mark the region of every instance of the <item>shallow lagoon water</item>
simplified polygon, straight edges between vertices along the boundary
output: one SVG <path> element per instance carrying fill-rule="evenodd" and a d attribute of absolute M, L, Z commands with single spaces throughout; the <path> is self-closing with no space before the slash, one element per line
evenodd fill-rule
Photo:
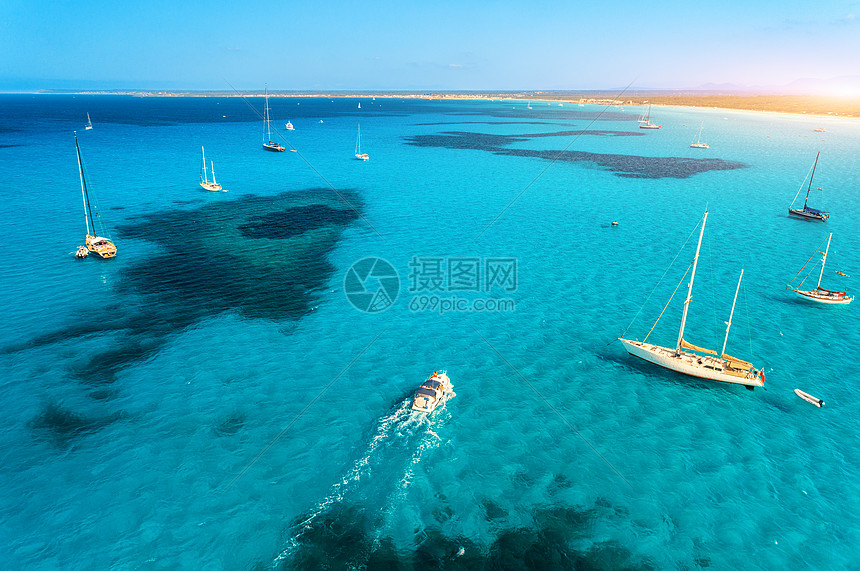
<path fill-rule="evenodd" d="M 261 124 L 239 98 L 155 98 L 3 95 L 0 168 L 7 190 L 6 234 L 26 238 L 26 256 L 16 256 L 0 273 L 6 326 L 0 335 L 0 369 L 5 397 L 1 426 L 4 568 L 308 568 L 327 560 L 338 566 L 685 568 L 851 568 L 858 537 L 857 365 L 852 352 L 860 331 L 855 307 L 821 308 L 791 297 L 784 287 L 830 231 L 834 233 L 824 284 L 852 291 L 859 263 L 856 200 L 860 124 L 855 121 L 716 110 L 654 108 L 651 119 L 664 127 L 641 135 L 636 108 L 525 106 L 501 102 L 370 100 L 272 98 L 273 124 L 294 123 L 286 139 L 299 153 L 263 153 Z M 706 207 L 710 213 L 687 329 L 693 342 L 719 348 L 739 270 L 746 270 L 727 352 L 766 368 L 768 389 L 753 391 L 668 374 L 627 356 L 615 337 L 644 337 L 689 264 L 694 243 L 678 254 Z M 421 290 L 413 263 L 515 259 L 515 288 L 452 289 L 447 273 L 439 291 Z M 358 312 L 343 293 L 344 277 L 354 262 L 373 255 L 388 260 L 401 276 L 399 296 L 386 311 Z M 120 250 L 114 261 L 72 259 L 84 229 L 73 140 L 75 128 L 103 219 Z M 415 417 L 406 405 L 411 392 L 435 369 L 448 369 L 457 394 L 430 418 Z M 787 208 L 820 150 L 811 205 L 832 211 L 826 225 L 788 219 Z M 420 311 L 422 297 L 513 300 L 509 311 Z M 674 343 L 683 296 L 678 293 L 651 337 L 664 345 Z M 201 144 L 228 193 L 206 193 L 197 184 Z M 793 395 L 798 387 L 828 402 L 819 410 Z M 368 162 L 352 160 L 358 123 Z M 689 149 L 702 123 L 708 150 Z M 89 111 L 95 129 L 81 132 Z"/>

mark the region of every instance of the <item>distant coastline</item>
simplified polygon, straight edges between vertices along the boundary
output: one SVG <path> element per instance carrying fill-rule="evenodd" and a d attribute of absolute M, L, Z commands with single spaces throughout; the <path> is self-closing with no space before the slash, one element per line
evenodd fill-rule
<path fill-rule="evenodd" d="M 268 97 L 319 98 L 387 98 L 441 100 L 497 100 L 548 101 L 573 104 L 627 105 L 631 106 L 649 104 L 660 106 L 671 106 L 701 108 L 712 108 L 831 117 L 860 118 L 860 97 L 834 97 L 807 95 L 744 95 L 686 92 L 659 92 L 626 94 L 620 97 L 615 93 L 600 91 L 440 91 L 268 91 Z M 144 97 L 262 97 L 264 92 L 206 91 L 103 90 L 77 91 L 71 90 L 43 90 L 35 93 L 42 94 L 117 95 Z"/>

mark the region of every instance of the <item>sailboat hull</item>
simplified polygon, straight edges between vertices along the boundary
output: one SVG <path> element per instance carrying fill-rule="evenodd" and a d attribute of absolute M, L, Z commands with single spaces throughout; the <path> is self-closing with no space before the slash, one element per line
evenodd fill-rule
<path fill-rule="evenodd" d="M 792 215 L 811 220 L 825 221 L 829 218 L 829 214 L 825 213 L 814 213 L 800 209 L 789 209 L 789 214 Z"/>
<path fill-rule="evenodd" d="M 724 360 L 713 357 L 703 356 L 682 351 L 678 352 L 672 349 L 642 342 L 629 340 L 621 338 L 620 340 L 629 354 L 647 361 L 658 366 L 691 376 L 716 381 L 755 387 L 764 387 L 764 380 L 756 370 L 746 371 L 728 368 Z"/>
<path fill-rule="evenodd" d="M 810 291 L 796 290 L 792 290 L 801 298 L 819 303 L 839 305 L 851 303 L 854 299 L 854 296 L 849 296 L 844 292 L 829 292 L 823 293 L 820 291 L 814 290 Z"/>

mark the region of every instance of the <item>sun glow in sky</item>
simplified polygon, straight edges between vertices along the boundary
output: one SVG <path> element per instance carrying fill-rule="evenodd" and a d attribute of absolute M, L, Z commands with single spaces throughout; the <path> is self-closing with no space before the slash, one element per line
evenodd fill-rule
<path fill-rule="evenodd" d="M 228 89 L 227 80 L 239 89 L 260 89 L 264 83 L 277 90 L 350 89 L 407 90 L 608 89 L 630 84 L 642 88 L 696 88 L 704 85 L 785 86 L 798 80 L 855 77 L 853 84 L 830 86 L 831 92 L 860 93 L 856 79 L 860 74 L 860 0 L 679 2 L 592 2 L 503 0 L 408 2 L 402 0 L 250 3 L 153 0 L 145 3 L 100 0 L 70 2 L 22 0 L 4 0 L 0 9 L 0 91 L 52 88 L 89 89 Z"/>

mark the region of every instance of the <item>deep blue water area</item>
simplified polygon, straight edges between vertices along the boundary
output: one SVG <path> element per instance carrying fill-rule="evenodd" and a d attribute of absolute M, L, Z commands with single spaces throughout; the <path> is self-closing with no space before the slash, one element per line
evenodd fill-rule
<path fill-rule="evenodd" d="M 0 172 L 11 255 L 0 271 L 0 380 L 4 394 L 0 428 L 0 538 L 3 569 L 292 569 L 329 568 L 550 569 L 855 569 L 860 536 L 860 449 L 857 445 L 859 306 L 824 307 L 799 299 L 784 287 L 833 235 L 821 286 L 855 293 L 860 273 L 859 124 L 856 120 L 689 108 L 652 108 L 659 130 L 639 130 L 640 108 L 532 101 L 269 97 L 274 137 L 288 152 L 265 152 L 262 97 L 154 97 L 19 94 L 0 96 Z M 764 391 L 684 377 L 628 356 L 616 337 L 645 338 L 658 344 L 675 344 L 700 219 L 709 211 L 686 327 L 688 341 L 720 350 L 739 274 L 745 270 L 725 351 L 766 371 Z M 73 258 L 86 233 L 74 130 L 99 226 L 118 246 L 116 259 Z M 448 370 L 455 392 L 430 416 L 409 409 L 413 391 L 435 370 Z M 804 199 L 811 167 L 820 151 L 808 205 L 832 213 L 826 224 L 788 218 L 788 206 Z M 199 187 L 202 148 L 223 189 L 214 193 Z M 818 409 L 793 394 L 797 387 L 827 401 Z M 355 160 L 359 128 L 368 161 Z M 701 136 L 710 149 L 689 148 Z"/>

